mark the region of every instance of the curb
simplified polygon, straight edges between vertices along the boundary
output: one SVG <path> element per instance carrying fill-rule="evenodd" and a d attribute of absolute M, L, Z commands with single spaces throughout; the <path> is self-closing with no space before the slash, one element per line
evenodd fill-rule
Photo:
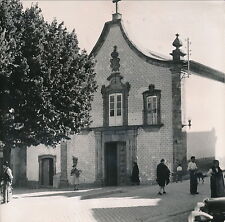
<path fill-rule="evenodd" d="M 95 198 L 101 197 L 113 194 L 119 193 L 123 193 L 125 192 L 121 189 L 115 189 L 117 190 L 113 190 L 101 192 L 92 194 L 85 195 L 81 197 L 81 200 L 83 200 Z"/>

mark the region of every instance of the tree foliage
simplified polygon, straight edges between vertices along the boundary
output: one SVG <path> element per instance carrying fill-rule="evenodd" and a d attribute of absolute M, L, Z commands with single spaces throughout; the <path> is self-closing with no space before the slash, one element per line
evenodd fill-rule
<path fill-rule="evenodd" d="M 70 32 L 64 27 L 63 23 L 59 23 L 55 20 L 50 23 L 46 22 L 41 14 L 41 10 L 37 5 L 33 5 L 24 11 L 19 0 L 2 0 L 0 3 L 0 101 L 0 139 L 3 143 L 5 148 L 28 146 L 42 144 L 53 146 L 57 144 L 62 138 L 67 138 L 68 131 L 76 133 L 82 128 L 90 124 L 90 117 L 91 103 L 93 95 L 97 87 L 95 79 L 94 66 L 94 60 L 88 56 L 86 52 L 79 49 L 76 35 L 74 31 Z"/>

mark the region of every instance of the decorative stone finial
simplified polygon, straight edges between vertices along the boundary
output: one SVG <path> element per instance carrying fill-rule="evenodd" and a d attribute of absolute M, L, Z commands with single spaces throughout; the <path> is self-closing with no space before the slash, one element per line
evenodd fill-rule
<path fill-rule="evenodd" d="M 149 90 L 151 93 L 155 91 L 155 85 L 154 84 L 150 84 L 149 86 Z"/>
<path fill-rule="evenodd" d="M 176 38 L 173 42 L 172 44 L 176 49 L 172 51 L 173 52 L 169 54 L 173 56 L 173 61 L 174 61 L 176 62 L 181 60 L 181 57 L 184 57 L 186 54 L 181 51 L 183 50 L 179 49 L 182 45 L 183 45 L 181 41 L 178 37 L 179 37 L 179 34 L 176 34 Z"/>
<path fill-rule="evenodd" d="M 179 37 L 179 36 L 178 32 L 176 35 L 176 39 L 174 41 L 172 45 L 177 48 L 181 47 L 183 45 L 181 41 L 178 37 Z"/>
<path fill-rule="evenodd" d="M 120 59 L 119 57 L 118 59 L 119 53 L 117 51 L 117 46 L 114 46 L 114 50 L 111 54 L 112 59 L 110 59 L 111 66 L 110 64 L 110 66 L 112 70 L 112 72 L 119 72 L 120 64 L 119 65 Z"/>

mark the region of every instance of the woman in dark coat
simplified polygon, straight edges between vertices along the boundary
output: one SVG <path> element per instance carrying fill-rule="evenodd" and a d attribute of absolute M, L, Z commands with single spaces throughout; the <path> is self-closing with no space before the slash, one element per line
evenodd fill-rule
<path fill-rule="evenodd" d="M 156 180 L 160 188 L 158 194 L 161 195 L 162 195 L 162 191 L 165 195 L 165 192 L 166 194 L 165 187 L 170 181 L 169 180 L 170 175 L 170 171 L 166 165 L 165 166 L 165 161 L 163 158 L 160 162 L 160 164 L 158 164 L 157 169 L 157 178 Z"/>
<path fill-rule="evenodd" d="M 208 174 L 211 176 L 210 179 L 211 197 L 214 198 L 219 197 L 223 197 L 225 196 L 225 192 L 224 183 L 223 173 L 220 167 L 219 166 L 219 161 L 214 159 L 212 168 L 209 170 Z"/>
<path fill-rule="evenodd" d="M 137 163 L 138 162 L 133 162 L 133 167 L 131 179 L 133 185 L 139 185 L 140 184 L 139 173 L 139 169 Z"/>

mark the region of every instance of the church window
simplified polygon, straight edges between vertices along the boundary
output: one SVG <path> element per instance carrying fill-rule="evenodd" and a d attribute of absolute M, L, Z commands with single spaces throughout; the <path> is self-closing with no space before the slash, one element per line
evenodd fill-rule
<path fill-rule="evenodd" d="M 122 94 L 120 93 L 109 94 L 109 125 L 111 126 L 115 126 L 122 125 Z"/>
<path fill-rule="evenodd" d="M 107 79 L 109 82 L 108 86 L 102 85 L 101 92 L 103 100 L 103 127 L 126 126 L 128 125 L 128 98 L 129 94 L 130 86 L 129 82 L 124 83 L 122 82 L 123 76 L 121 75 L 119 70 L 120 66 L 120 61 L 119 54 L 117 51 L 117 46 L 114 46 L 114 50 L 111 54 L 110 65 L 112 71 L 110 75 Z"/>
<path fill-rule="evenodd" d="M 160 103 L 161 91 L 156 89 L 154 85 L 149 85 L 149 90 L 144 92 L 143 95 L 143 103 L 144 107 L 143 114 L 143 119 L 144 125 L 157 125 L 161 124 L 160 112 Z"/>
<path fill-rule="evenodd" d="M 148 96 L 147 99 L 147 124 L 150 125 L 157 124 L 158 122 L 158 103 L 157 96 Z"/>

